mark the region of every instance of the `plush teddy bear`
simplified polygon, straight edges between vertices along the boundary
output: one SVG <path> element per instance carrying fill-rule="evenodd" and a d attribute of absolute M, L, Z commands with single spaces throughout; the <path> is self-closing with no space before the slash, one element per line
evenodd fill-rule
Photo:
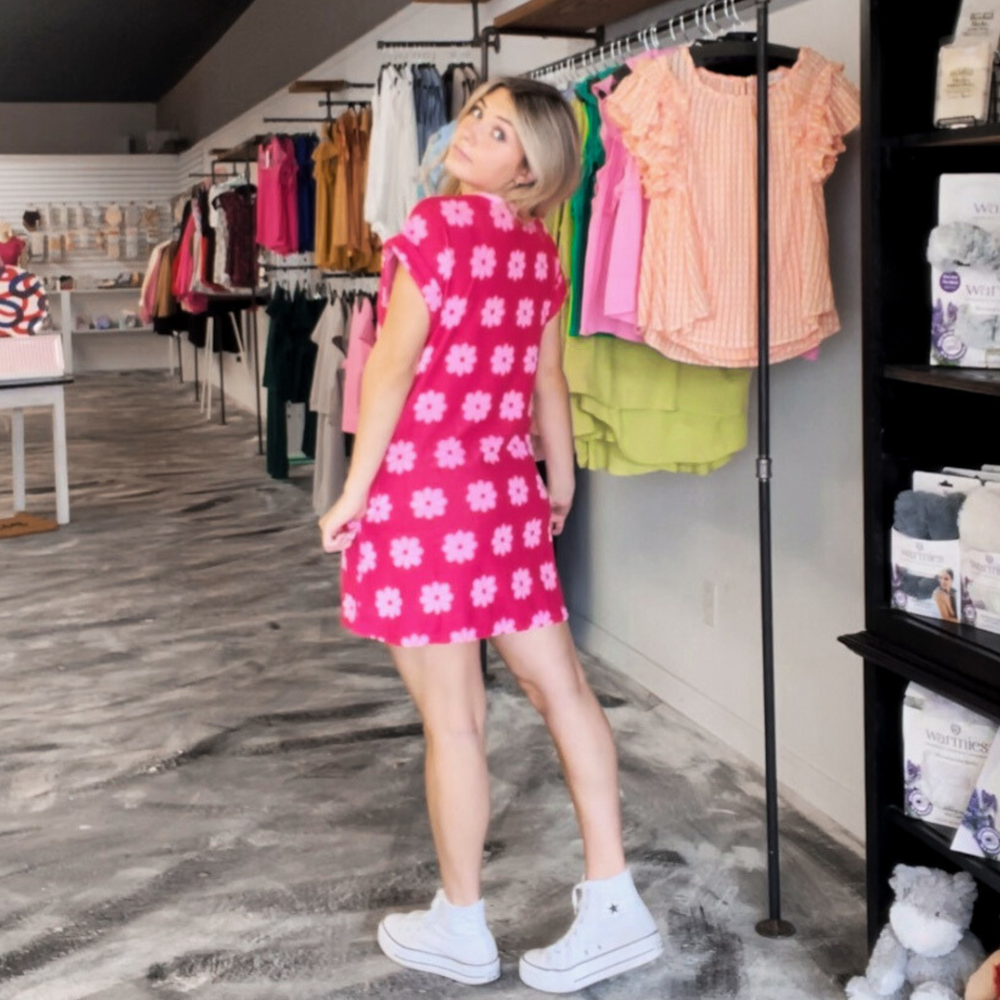
<path fill-rule="evenodd" d="M 964 995 L 966 1000 L 1000 1000 L 1000 950 L 988 957 L 978 970 L 969 980 Z"/>
<path fill-rule="evenodd" d="M 889 882 L 896 896 L 890 910 L 889 925 L 884 928 L 873 951 L 865 976 L 852 978 L 845 992 L 851 1000 L 960 1000 L 968 980 L 986 957 L 980 942 L 969 930 L 977 893 L 975 882 L 967 872 L 953 875 L 935 869 L 897 865 Z"/>

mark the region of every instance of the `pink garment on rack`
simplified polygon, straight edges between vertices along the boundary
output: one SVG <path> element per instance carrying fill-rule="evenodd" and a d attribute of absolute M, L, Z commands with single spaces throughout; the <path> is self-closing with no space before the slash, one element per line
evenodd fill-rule
<path fill-rule="evenodd" d="M 342 431 L 353 434 L 357 431 L 360 410 L 361 382 L 364 368 L 376 340 L 376 334 L 372 306 L 368 297 L 364 296 L 356 306 L 352 315 L 350 325 L 343 397 Z"/>
<path fill-rule="evenodd" d="M 205 295 L 192 291 L 192 282 L 194 274 L 194 244 L 197 237 L 194 217 L 192 212 L 186 222 L 179 245 L 173 284 L 173 294 L 185 311 L 193 313 L 201 313 L 207 311 L 208 301 Z"/>
<path fill-rule="evenodd" d="M 23 250 L 25 246 L 25 241 L 16 236 L 12 236 L 7 241 L 0 243 L 0 264 L 11 266 L 16 266 Z"/>
<path fill-rule="evenodd" d="M 643 337 L 636 323 L 643 240 L 647 205 L 637 164 L 625 146 L 619 128 L 605 115 L 602 101 L 600 106 L 602 115 L 601 137 L 605 152 L 605 164 L 597 171 L 587 243 L 582 294 L 580 336 L 608 333 L 633 342 L 642 342 Z M 592 84 L 592 91 L 601 98 L 610 91 L 615 82 L 611 76 Z"/>
<path fill-rule="evenodd" d="M 258 244 L 276 253 L 285 254 L 298 252 L 298 214 L 297 187 L 298 167 L 292 142 L 286 137 L 274 136 L 260 147 L 258 154 L 258 173 L 256 215 Z"/>
<path fill-rule="evenodd" d="M 159 274 L 162 263 L 164 249 L 169 246 L 169 241 L 154 247 L 147 268 L 140 293 L 139 314 L 144 326 L 151 326 L 155 314 L 156 298 Z"/>

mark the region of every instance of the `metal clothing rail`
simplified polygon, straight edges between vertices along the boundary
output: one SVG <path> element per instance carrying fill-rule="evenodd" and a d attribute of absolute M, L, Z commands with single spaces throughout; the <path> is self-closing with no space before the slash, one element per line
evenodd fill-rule
<path fill-rule="evenodd" d="M 559 70 L 602 63 L 608 58 L 620 59 L 631 52 L 634 46 L 639 51 L 664 45 L 681 45 L 696 40 L 716 37 L 728 30 L 725 20 L 731 20 L 730 28 L 739 23 L 740 12 L 749 12 L 760 5 L 760 0 L 718 0 L 718 2 L 703 3 L 650 25 L 533 69 L 528 75 L 536 79 Z"/>
<path fill-rule="evenodd" d="M 533 70 L 530 76 L 537 77 L 565 68 L 603 63 L 607 56 L 623 57 L 635 46 L 656 48 L 665 43 L 683 44 L 689 41 L 688 30 L 693 27 L 700 37 L 710 39 L 725 33 L 727 18 L 733 28 L 742 23 L 739 11 L 756 9 L 757 142 L 757 245 L 758 297 L 757 342 L 758 456 L 756 462 L 758 492 L 762 653 L 764 708 L 766 809 L 769 915 L 757 924 L 757 933 L 774 939 L 794 935 L 794 926 L 781 918 L 781 905 L 774 662 L 774 621 L 771 487 L 773 468 L 771 453 L 770 335 L 769 128 L 769 90 L 768 45 L 770 0 L 723 0 L 699 5 L 650 26 Z"/>

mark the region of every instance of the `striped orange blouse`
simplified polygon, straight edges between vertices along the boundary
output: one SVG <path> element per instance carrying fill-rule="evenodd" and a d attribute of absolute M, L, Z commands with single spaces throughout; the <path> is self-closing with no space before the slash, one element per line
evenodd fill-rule
<path fill-rule="evenodd" d="M 721 367 L 748 367 L 757 364 L 756 141 L 756 79 L 724 75 L 697 68 L 687 47 L 641 62 L 605 101 L 607 110 L 639 164 L 650 205 L 641 266 L 638 317 L 646 342 L 674 361 Z M 857 126 L 860 117 L 859 92 L 844 76 L 843 67 L 804 47 L 793 67 L 773 71 L 770 78 L 771 254 L 771 362 L 780 362 L 808 353 L 840 328 L 829 271 L 829 244 L 823 186 L 844 147 L 842 136 Z"/>

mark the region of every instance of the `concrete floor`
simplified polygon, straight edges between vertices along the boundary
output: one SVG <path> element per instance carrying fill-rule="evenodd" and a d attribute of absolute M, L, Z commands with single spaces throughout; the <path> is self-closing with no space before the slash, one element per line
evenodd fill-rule
<path fill-rule="evenodd" d="M 225 429 L 202 420 L 190 392 L 160 374 L 84 376 L 68 392 L 73 523 L 58 532 L 0 543 L 0 1000 L 175 1000 L 294 1000 L 471 995 L 475 989 L 394 967 L 378 950 L 373 932 L 384 911 L 424 905 L 438 884 L 422 795 L 422 744 L 418 720 L 381 646 L 345 634 L 338 626 L 336 564 L 319 550 L 306 469 L 290 484 L 270 481 L 257 458 L 253 419 L 238 413 Z M 656 965 L 583 991 L 589 998 L 791 1000 L 841 997 L 843 981 L 865 963 L 862 860 L 820 827 L 787 806 L 782 813 L 786 914 L 799 928 L 794 940 L 765 942 L 752 929 L 766 906 L 760 773 L 645 691 L 594 660 L 585 663 L 609 714 L 620 748 L 627 852 L 635 879 L 665 931 L 666 954 Z M 570 889 L 581 873 L 582 849 L 558 763 L 544 729 L 501 665 L 493 664 L 489 691 L 490 757 L 494 810 L 483 876 L 487 913 L 502 951 L 503 978 L 477 992 L 493 999 L 534 996 L 515 977 L 519 952 L 557 937 L 571 920 Z M 43 513 L 54 508 L 47 419 L 28 416 L 30 509 Z M 10 512 L 10 483 L 7 459 L 0 459 L 0 513 Z"/>

